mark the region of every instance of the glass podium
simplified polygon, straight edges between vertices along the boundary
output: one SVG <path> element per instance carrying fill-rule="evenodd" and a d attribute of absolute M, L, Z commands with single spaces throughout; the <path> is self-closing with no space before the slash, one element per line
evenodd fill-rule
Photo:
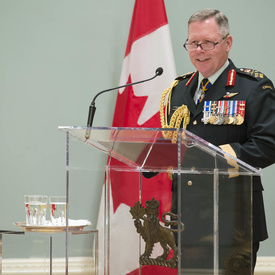
<path fill-rule="evenodd" d="M 93 127 L 92 128 L 82 127 L 60 126 L 59 130 L 66 133 L 67 188 L 69 191 L 69 181 L 76 171 L 86 173 L 84 167 L 72 168 L 70 163 L 76 161 L 72 158 L 82 158 L 81 154 L 71 154 L 71 141 L 75 140 L 85 146 L 87 156 L 92 156 L 95 151 L 106 154 L 104 177 L 104 211 L 99 214 L 102 219 L 102 233 L 104 237 L 104 244 L 99 247 L 99 274 L 189 274 L 223 274 L 227 275 L 240 274 L 252 274 L 252 177 L 261 175 L 261 171 L 235 158 L 213 145 L 186 130 L 181 129 Z M 94 167 L 99 164 L 88 164 Z M 166 139 L 162 138 L 164 131 Z M 93 177 L 92 172 L 88 177 Z"/>

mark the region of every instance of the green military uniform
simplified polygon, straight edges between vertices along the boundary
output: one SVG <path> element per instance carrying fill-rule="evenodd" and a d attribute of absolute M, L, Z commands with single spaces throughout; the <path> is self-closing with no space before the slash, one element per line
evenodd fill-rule
<path fill-rule="evenodd" d="M 249 69 L 240 69 L 236 68 L 231 60 L 229 60 L 229 65 L 213 84 L 200 103 L 196 105 L 193 99 L 196 90 L 198 86 L 198 72 L 188 74 L 177 78 L 178 84 L 172 89 L 170 101 L 170 118 L 176 109 L 183 105 L 187 106 L 190 112 L 190 122 L 187 126 L 187 130 L 209 142 L 217 146 L 222 146 L 221 148 L 237 158 L 254 167 L 259 168 L 267 167 L 275 162 L 275 93 L 273 83 L 264 75 L 257 71 Z M 253 177 L 253 241 L 257 242 L 265 240 L 268 236 L 267 233 L 262 193 L 263 188 L 260 177 Z M 187 187 L 188 178 L 183 177 L 182 183 L 185 194 L 185 199 L 192 203 L 192 196 L 196 196 L 199 200 L 202 192 L 197 192 L 194 187 Z M 199 237 L 199 232 L 196 237 L 196 228 L 192 228 L 188 234 L 188 229 L 186 229 L 186 238 Z M 173 191 L 177 189 L 176 177 L 174 177 L 173 184 Z M 221 118 L 221 121 L 210 120 L 215 116 Z M 235 120 L 228 122 L 228 116 Z M 200 216 L 200 210 L 195 214 Z M 207 179 L 203 176 L 200 180 Z M 202 193 L 207 192 L 207 187 Z M 185 237 L 183 233 L 183 242 Z"/>

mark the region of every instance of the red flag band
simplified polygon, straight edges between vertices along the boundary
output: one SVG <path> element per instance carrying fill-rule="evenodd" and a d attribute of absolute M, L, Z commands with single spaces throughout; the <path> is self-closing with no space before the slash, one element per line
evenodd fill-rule
<path fill-rule="evenodd" d="M 116 104 L 113 121 L 113 127 L 140 127 L 155 128 L 160 127 L 159 109 L 161 94 L 171 83 L 176 76 L 176 73 L 168 23 L 165 9 L 164 0 L 136 0 L 135 3 L 123 64 L 120 81 L 120 85 L 122 85 L 148 78 L 153 75 L 158 67 L 163 67 L 163 74 L 155 79 L 151 81 L 122 89 L 118 91 Z M 138 236 L 131 217 L 129 217 L 129 210 L 139 199 L 138 195 L 139 193 L 138 187 L 139 177 L 139 173 L 119 172 L 111 169 L 110 173 L 111 187 L 111 206 L 113 211 L 111 219 L 111 229 L 110 274 L 114 275 L 131 274 L 138 274 L 139 262 L 139 255 L 137 249 L 135 249 Z M 160 213 L 170 211 L 171 197 L 171 182 L 165 172 L 151 179 L 143 179 L 145 183 L 142 186 L 142 199 L 141 203 L 145 206 L 145 201 L 152 198 L 159 199 L 166 192 L 167 201 L 162 201 L 160 208 Z M 154 267 L 147 266 L 141 274 L 167 274 L 167 267 Z M 118 166 L 124 165 L 112 158 L 111 165 Z"/>

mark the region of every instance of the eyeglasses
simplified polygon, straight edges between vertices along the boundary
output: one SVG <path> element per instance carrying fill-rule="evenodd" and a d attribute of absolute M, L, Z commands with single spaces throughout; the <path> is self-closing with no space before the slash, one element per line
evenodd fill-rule
<path fill-rule="evenodd" d="M 186 41 L 183 46 L 188 51 L 195 51 L 199 46 L 202 50 L 206 51 L 213 50 L 215 47 L 217 45 L 223 41 L 223 40 L 227 38 L 229 34 L 228 34 L 222 38 L 222 39 L 217 42 L 211 42 L 209 41 L 201 43 L 191 42 L 193 43 L 188 43 L 188 38 Z"/>

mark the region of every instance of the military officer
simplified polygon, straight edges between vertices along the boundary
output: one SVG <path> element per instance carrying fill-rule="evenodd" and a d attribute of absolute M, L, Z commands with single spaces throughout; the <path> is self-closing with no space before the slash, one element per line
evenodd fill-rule
<path fill-rule="evenodd" d="M 188 22 L 188 38 L 184 45 L 189 54 L 190 59 L 197 71 L 179 77 L 175 80 L 169 90 L 170 98 L 167 122 L 171 118 L 172 114 L 183 105 L 187 107 L 190 112 L 190 121 L 187 125 L 187 130 L 222 149 L 231 155 L 255 167 L 263 168 L 275 163 L 275 95 L 273 83 L 262 73 L 253 69 L 237 68 L 229 58 L 229 54 L 233 41 L 230 31 L 227 17 L 219 10 L 205 9 L 192 14 Z M 256 262 L 256 255 L 260 242 L 268 238 L 262 194 L 263 189 L 260 177 L 253 177 L 253 267 Z M 175 191 L 176 181 L 174 177 L 173 183 Z M 165 128 L 170 125 L 161 125 Z"/>

